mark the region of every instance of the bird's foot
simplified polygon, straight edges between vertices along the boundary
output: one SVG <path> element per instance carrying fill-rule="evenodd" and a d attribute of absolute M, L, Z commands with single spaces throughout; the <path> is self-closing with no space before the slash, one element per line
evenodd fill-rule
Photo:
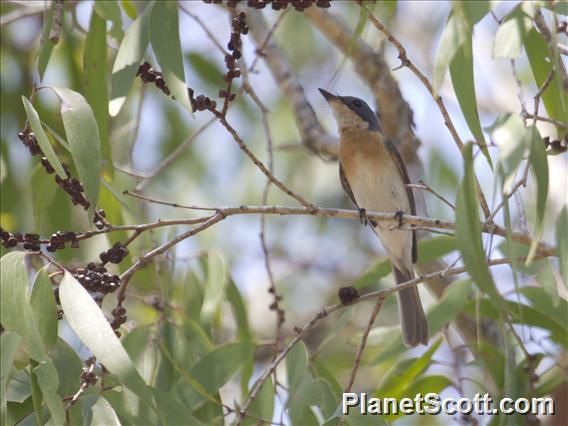
<path fill-rule="evenodd" d="M 361 224 L 365 226 L 368 225 L 369 221 L 366 214 L 366 209 L 364 208 L 359 208 L 359 216 Z"/>
<path fill-rule="evenodd" d="M 404 212 L 400 210 L 399 210 L 395 212 L 395 218 L 399 219 L 398 220 L 398 228 L 401 228 L 403 224 L 403 218 Z"/>

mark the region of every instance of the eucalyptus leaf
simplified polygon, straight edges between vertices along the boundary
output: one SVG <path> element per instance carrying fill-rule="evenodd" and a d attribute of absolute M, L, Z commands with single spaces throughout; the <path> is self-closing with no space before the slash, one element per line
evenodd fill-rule
<path fill-rule="evenodd" d="M 178 7 L 175 2 L 161 1 L 153 3 L 149 27 L 151 44 L 163 74 L 164 79 L 173 96 L 187 111 L 192 112 L 192 108 L 190 103 L 184 71 L 179 32 L 179 26 Z"/>
<path fill-rule="evenodd" d="M 67 176 L 57 156 L 54 151 L 48 138 L 42 126 L 38 114 L 29 100 L 22 95 L 22 100 L 30 126 L 43 153 L 60 178 L 65 179 Z"/>
<path fill-rule="evenodd" d="M 109 104 L 109 114 L 114 117 L 119 113 L 125 101 L 142 60 L 149 44 L 148 25 L 148 19 L 152 6 L 147 6 L 144 10 L 129 27 L 125 34 L 116 56 L 113 66 L 112 73 L 112 80 L 111 98 Z"/>
<path fill-rule="evenodd" d="M 92 215 L 98 200 L 101 170 L 100 137 L 98 126 L 92 109 L 84 97 L 79 93 L 67 88 L 59 87 L 51 87 L 61 100 L 61 116 L 73 159 L 79 175 L 80 180 L 83 185 L 85 195 L 90 204 L 89 210 Z"/>

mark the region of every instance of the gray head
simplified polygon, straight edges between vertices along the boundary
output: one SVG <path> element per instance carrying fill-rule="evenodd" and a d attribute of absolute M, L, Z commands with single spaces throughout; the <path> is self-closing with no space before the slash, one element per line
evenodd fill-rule
<path fill-rule="evenodd" d="M 340 131 L 345 130 L 356 130 L 381 131 L 381 129 L 377 116 L 365 101 L 355 97 L 334 95 L 320 88 L 320 92 L 331 106 Z"/>

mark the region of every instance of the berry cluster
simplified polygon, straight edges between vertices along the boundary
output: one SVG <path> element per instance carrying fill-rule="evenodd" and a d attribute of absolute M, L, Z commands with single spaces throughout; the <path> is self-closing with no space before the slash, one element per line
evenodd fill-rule
<path fill-rule="evenodd" d="M 65 248 L 65 243 L 67 242 L 71 243 L 71 247 L 76 248 L 78 247 L 78 242 L 75 232 L 71 231 L 61 232 L 63 231 L 58 231 L 50 236 L 48 245 L 46 247 L 47 252 L 54 252 L 57 250 Z"/>
<path fill-rule="evenodd" d="M 247 6 L 257 9 L 262 9 L 270 4 L 274 10 L 280 10 L 285 9 L 291 4 L 297 11 L 301 12 L 314 4 L 318 7 L 323 8 L 329 8 L 331 4 L 330 0 L 247 0 Z M 242 0 L 227 0 L 227 7 L 234 7 Z M 206 3 L 211 4 L 211 3 L 218 4 L 222 3 L 222 0 L 202 0 Z"/>
<path fill-rule="evenodd" d="M 568 135 L 565 135 L 563 139 L 550 140 L 550 137 L 544 137 L 543 140 L 545 144 L 545 149 L 548 149 L 549 147 L 554 151 L 558 153 L 565 152 L 567 151 L 568 147 Z"/>
<path fill-rule="evenodd" d="M 273 303 L 269 305 L 269 309 L 276 312 L 277 313 L 278 321 L 278 326 L 282 325 L 285 321 L 285 313 L 284 309 L 281 308 L 279 303 L 282 299 L 282 296 L 276 293 L 276 289 L 272 286 L 271 286 L 268 291 L 269 293 L 274 295 L 274 301 Z"/>
<path fill-rule="evenodd" d="M 13 233 L 13 234 L 7 231 L 0 227 L 0 237 L 2 244 L 5 248 L 10 248 L 14 247 L 19 243 L 23 243 L 23 249 L 31 251 L 40 251 L 40 238 L 38 234 L 27 233 L 23 235 L 19 232 Z"/>
<path fill-rule="evenodd" d="M 116 242 L 108 251 L 103 252 L 99 254 L 100 260 L 104 263 L 110 262 L 116 264 L 120 263 L 127 255 L 128 251 L 124 245 L 120 242 Z"/>
<path fill-rule="evenodd" d="M 94 385 L 98 379 L 97 375 L 93 372 L 95 361 L 95 357 L 89 357 L 85 362 L 86 366 L 82 368 L 82 371 L 80 376 L 81 382 L 87 385 Z"/>
<path fill-rule="evenodd" d="M 91 262 L 84 268 L 80 268 L 75 271 L 74 277 L 88 290 L 94 292 L 99 292 L 105 294 L 111 293 L 120 287 L 120 280 L 119 276 L 109 274 L 103 265 L 97 265 Z"/>
<path fill-rule="evenodd" d="M 113 314 L 113 319 L 110 323 L 111 326 L 117 336 L 118 337 L 122 336 L 118 330 L 122 324 L 123 324 L 127 321 L 126 310 L 123 306 L 119 305 L 111 311 L 112 316 Z"/>
<path fill-rule="evenodd" d="M 84 189 L 82 184 L 78 179 L 71 177 L 70 168 L 66 163 L 61 163 L 67 177 L 63 179 L 58 175 L 55 176 L 55 182 L 66 192 L 70 195 L 73 205 L 81 205 L 84 210 L 89 210 L 90 204 L 84 195 Z M 42 155 L 40 162 L 48 174 L 53 174 L 55 170 L 43 153 L 33 133 L 30 129 L 28 124 L 22 131 L 18 133 L 18 137 L 29 150 L 32 155 Z M 94 222 L 99 230 L 107 224 L 104 218 L 104 211 L 98 210 L 95 214 Z M 96 223 L 99 222 L 101 226 Z"/>
<path fill-rule="evenodd" d="M 141 64 L 137 72 L 137 76 L 140 76 L 141 80 L 145 83 L 154 83 L 158 89 L 159 89 L 168 97 L 171 93 L 163 77 L 163 73 L 155 70 L 151 65 L 151 64 L 146 61 Z"/>
<path fill-rule="evenodd" d="M 29 150 L 32 156 L 38 155 L 43 153 L 35 137 L 34 133 L 30 131 L 30 130 L 27 126 L 22 131 L 18 133 L 18 137 L 24 144 Z"/>
<path fill-rule="evenodd" d="M 194 98 L 194 92 L 192 88 L 188 88 L 188 92 L 193 111 L 215 110 L 217 103 L 208 97 L 204 95 L 199 95 Z"/>

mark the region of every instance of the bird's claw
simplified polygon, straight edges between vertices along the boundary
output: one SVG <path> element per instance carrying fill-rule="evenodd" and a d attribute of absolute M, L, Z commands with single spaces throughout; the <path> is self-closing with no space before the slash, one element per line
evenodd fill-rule
<path fill-rule="evenodd" d="M 359 216 L 361 224 L 365 226 L 368 225 L 369 221 L 366 214 L 366 209 L 364 208 L 359 208 Z"/>
<path fill-rule="evenodd" d="M 398 228 L 401 228 L 403 224 L 403 218 L 404 212 L 400 210 L 399 210 L 395 212 L 395 218 L 399 219 L 398 220 Z"/>

